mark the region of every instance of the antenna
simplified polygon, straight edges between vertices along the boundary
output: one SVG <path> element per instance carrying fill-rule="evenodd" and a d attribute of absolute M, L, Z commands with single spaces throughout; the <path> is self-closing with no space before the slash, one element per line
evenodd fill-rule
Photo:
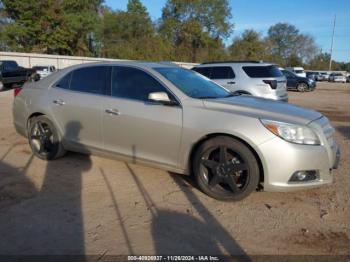
<path fill-rule="evenodd" d="M 333 31 L 332 36 L 331 46 L 330 55 L 329 67 L 329 71 L 333 70 L 332 69 L 332 58 L 333 52 L 334 36 L 335 32 L 336 20 L 336 14 L 334 17 Z"/>

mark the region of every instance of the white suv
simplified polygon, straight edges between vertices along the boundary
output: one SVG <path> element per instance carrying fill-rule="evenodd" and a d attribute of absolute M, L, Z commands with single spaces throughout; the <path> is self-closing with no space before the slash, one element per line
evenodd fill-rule
<path fill-rule="evenodd" d="M 234 93 L 245 94 L 281 101 L 288 102 L 288 94 L 286 88 L 286 79 L 276 65 L 270 63 L 255 61 L 232 61 L 228 62 L 221 62 L 205 63 L 194 67 L 193 70 L 205 76 Z"/>

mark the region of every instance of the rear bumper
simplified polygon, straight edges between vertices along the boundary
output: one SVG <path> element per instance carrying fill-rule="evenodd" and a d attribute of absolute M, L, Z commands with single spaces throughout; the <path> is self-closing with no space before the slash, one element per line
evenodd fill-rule
<path fill-rule="evenodd" d="M 280 97 L 278 97 L 277 101 L 288 102 L 289 100 L 289 98 L 287 94 L 286 96 Z"/>
<path fill-rule="evenodd" d="M 289 99 L 288 94 L 286 91 L 285 93 L 281 95 L 273 94 L 265 95 L 261 97 L 265 98 L 278 101 L 287 102 L 288 102 Z"/>

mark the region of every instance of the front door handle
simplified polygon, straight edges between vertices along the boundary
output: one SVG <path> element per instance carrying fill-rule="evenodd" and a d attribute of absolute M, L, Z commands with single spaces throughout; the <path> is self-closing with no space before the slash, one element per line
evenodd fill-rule
<path fill-rule="evenodd" d="M 227 84 L 235 84 L 235 82 L 233 81 L 229 81 L 231 82 L 227 82 Z"/>
<path fill-rule="evenodd" d="M 119 110 L 115 109 L 107 109 L 104 111 L 108 114 L 113 115 L 120 115 L 120 114 Z"/>
<path fill-rule="evenodd" d="M 62 100 L 60 99 L 56 99 L 58 100 L 53 100 L 53 103 L 57 105 L 61 105 L 59 106 L 65 105 L 65 102 Z"/>

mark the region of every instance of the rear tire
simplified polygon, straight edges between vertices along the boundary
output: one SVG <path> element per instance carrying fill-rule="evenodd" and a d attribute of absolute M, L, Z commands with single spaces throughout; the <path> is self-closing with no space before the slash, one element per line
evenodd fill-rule
<path fill-rule="evenodd" d="M 218 200 L 235 201 L 240 200 L 246 197 L 257 188 L 259 181 L 260 175 L 258 163 L 254 155 L 248 147 L 241 142 L 230 137 L 223 136 L 219 136 L 206 141 L 200 145 L 195 154 L 193 161 L 193 170 L 196 181 L 200 189 L 206 194 Z"/>
<path fill-rule="evenodd" d="M 63 147 L 59 134 L 54 125 L 48 117 L 41 115 L 42 116 L 35 117 L 30 120 L 28 131 L 28 141 L 34 155 L 41 159 L 46 160 L 52 160 L 56 159 L 65 155 L 66 151 Z"/>

